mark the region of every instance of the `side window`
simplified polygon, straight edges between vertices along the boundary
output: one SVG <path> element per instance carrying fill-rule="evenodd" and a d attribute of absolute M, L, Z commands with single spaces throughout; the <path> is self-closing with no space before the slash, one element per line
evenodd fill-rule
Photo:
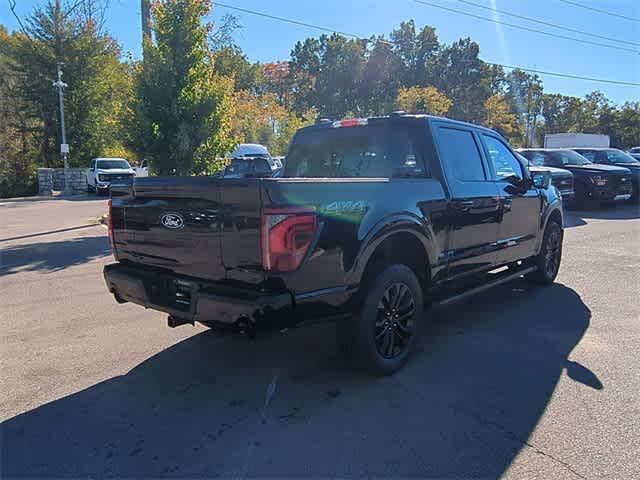
<path fill-rule="evenodd" d="M 95 159 L 91 161 L 91 164 L 90 169 L 93 170 L 95 169 L 96 165 L 96 161 Z"/>
<path fill-rule="evenodd" d="M 595 152 L 593 151 L 579 151 L 578 153 L 592 162 L 595 162 Z"/>
<path fill-rule="evenodd" d="M 482 136 L 485 143 L 488 155 L 494 167 L 497 181 L 498 180 L 515 175 L 519 178 L 523 179 L 522 165 L 520 163 L 507 147 L 501 141 L 494 137 L 483 134 Z"/>
<path fill-rule="evenodd" d="M 393 167 L 392 173 L 392 177 L 396 178 L 417 177 L 429 176 L 429 172 L 424 158 L 422 158 L 422 150 L 419 140 L 419 134 L 416 128 L 402 125 L 404 126 L 395 126 L 391 127 L 388 150 L 388 159 Z"/>
<path fill-rule="evenodd" d="M 445 127 L 439 127 L 437 141 L 439 154 L 447 172 L 460 181 L 486 181 L 486 178 L 482 161 L 478 147 L 471 131 Z"/>

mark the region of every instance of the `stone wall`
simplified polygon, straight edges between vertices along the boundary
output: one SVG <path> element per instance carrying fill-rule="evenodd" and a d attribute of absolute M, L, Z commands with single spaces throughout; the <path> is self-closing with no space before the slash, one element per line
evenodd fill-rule
<path fill-rule="evenodd" d="M 38 175 L 39 195 L 52 195 L 53 191 L 65 191 L 65 174 L 63 168 L 38 168 Z M 87 182 L 86 178 L 87 168 L 71 168 L 67 170 L 72 194 L 77 194 L 86 193 L 87 189 Z"/>

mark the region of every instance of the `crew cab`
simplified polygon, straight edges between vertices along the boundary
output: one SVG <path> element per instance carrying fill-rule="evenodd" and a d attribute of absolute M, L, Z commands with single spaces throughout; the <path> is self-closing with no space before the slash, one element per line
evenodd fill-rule
<path fill-rule="evenodd" d="M 130 182 L 135 175 L 135 171 L 125 159 L 119 158 L 94 158 L 91 162 L 90 166 L 87 172 L 87 193 L 94 192 L 98 194 L 107 193 L 112 182 L 121 182 L 123 181 Z"/>
<path fill-rule="evenodd" d="M 606 202 L 627 200 L 631 197 L 632 189 L 631 181 L 632 177 L 629 169 L 611 165 L 596 163 L 571 149 L 521 149 L 520 153 L 534 163 L 540 163 L 546 166 L 566 169 L 572 172 L 574 176 L 574 187 L 575 193 L 574 202 L 577 207 L 586 207 L 592 202 Z"/>
<path fill-rule="evenodd" d="M 532 175 L 503 138 L 493 130 L 444 118 L 398 113 L 383 117 L 326 121 L 299 130 L 293 137 L 282 178 L 224 179 L 209 177 L 153 177 L 136 179 L 132 185 L 114 185 L 109 206 L 109 234 L 116 262 L 104 267 L 105 284 L 118 302 L 130 302 L 168 313 L 170 327 L 198 321 L 214 328 L 233 328 L 253 335 L 262 329 L 293 327 L 321 319 L 335 321 L 339 350 L 356 356 L 364 367 L 376 374 L 390 374 L 404 365 L 411 352 L 427 306 L 451 302 L 521 276 L 541 285 L 553 282 L 560 266 L 563 234 L 562 202 L 547 173 Z"/>

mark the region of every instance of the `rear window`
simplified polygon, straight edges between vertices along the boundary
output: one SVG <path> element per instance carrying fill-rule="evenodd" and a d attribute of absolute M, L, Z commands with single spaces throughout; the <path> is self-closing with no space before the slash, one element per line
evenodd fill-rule
<path fill-rule="evenodd" d="M 225 168 L 225 175 L 251 175 L 271 173 L 271 169 L 267 160 L 262 158 L 256 158 L 254 159 L 235 159 Z"/>
<path fill-rule="evenodd" d="M 319 129 L 312 129 L 299 133 L 295 138 L 289 151 L 283 177 L 334 178 L 380 177 L 385 178 L 423 176 L 427 173 L 421 156 L 418 140 L 419 131 L 416 126 L 383 124 L 363 126 Z"/>

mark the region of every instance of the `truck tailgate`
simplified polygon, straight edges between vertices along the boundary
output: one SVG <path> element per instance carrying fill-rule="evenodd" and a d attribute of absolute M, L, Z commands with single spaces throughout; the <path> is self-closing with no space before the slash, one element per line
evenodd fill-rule
<path fill-rule="evenodd" d="M 133 188 L 128 191 L 128 195 L 118 196 L 116 191 L 112 200 L 114 237 L 117 256 L 120 261 L 128 261 L 215 281 L 225 279 L 225 270 L 222 259 L 222 249 L 221 228 L 223 223 L 219 180 L 209 177 L 151 177 L 136 180 Z"/>

